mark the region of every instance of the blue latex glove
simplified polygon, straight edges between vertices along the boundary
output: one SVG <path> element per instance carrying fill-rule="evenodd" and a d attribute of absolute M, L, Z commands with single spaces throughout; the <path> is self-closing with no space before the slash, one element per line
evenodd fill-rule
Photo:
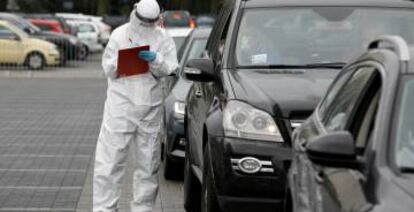
<path fill-rule="evenodd" d="M 149 51 L 141 51 L 140 53 L 139 51 L 138 58 L 148 62 L 152 62 L 156 59 L 157 55 L 155 52 Z"/>

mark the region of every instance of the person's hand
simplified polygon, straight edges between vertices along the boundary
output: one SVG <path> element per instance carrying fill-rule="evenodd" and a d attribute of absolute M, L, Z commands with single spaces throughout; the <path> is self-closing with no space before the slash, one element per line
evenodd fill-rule
<path fill-rule="evenodd" d="M 139 51 L 138 58 L 143 60 L 147 62 L 153 62 L 157 57 L 157 53 L 152 51 L 141 51 L 140 53 Z"/>

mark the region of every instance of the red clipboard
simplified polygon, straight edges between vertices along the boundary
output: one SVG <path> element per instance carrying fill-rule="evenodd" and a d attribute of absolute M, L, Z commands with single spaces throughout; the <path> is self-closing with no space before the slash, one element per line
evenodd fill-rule
<path fill-rule="evenodd" d="M 143 74 L 148 72 L 149 70 L 149 66 L 148 62 L 145 61 L 138 58 L 138 56 L 139 52 L 147 50 L 147 51 L 150 50 L 150 46 L 142 46 L 138 47 L 119 50 L 118 55 L 117 77 L 119 78 L 137 75 Z"/>

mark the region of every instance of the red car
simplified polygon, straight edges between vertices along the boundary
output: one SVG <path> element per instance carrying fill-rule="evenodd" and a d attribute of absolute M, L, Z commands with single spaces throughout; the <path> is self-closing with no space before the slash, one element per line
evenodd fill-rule
<path fill-rule="evenodd" d="M 34 19 L 29 19 L 30 22 L 38 27 L 43 31 L 53 32 L 60 33 L 64 33 L 64 31 L 61 26 L 59 22 L 57 21 L 52 20 Z"/>

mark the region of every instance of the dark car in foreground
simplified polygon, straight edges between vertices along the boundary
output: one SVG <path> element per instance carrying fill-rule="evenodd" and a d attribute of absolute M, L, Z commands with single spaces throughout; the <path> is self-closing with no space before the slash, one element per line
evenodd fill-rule
<path fill-rule="evenodd" d="M 211 31 L 208 27 L 201 29 L 194 29 L 186 39 L 182 48 L 179 50 L 178 55 L 180 63 L 180 67 L 172 83 L 171 91 L 165 100 L 164 108 L 165 114 L 165 128 L 166 136 L 163 143 L 164 175 L 166 179 L 175 179 L 182 174 L 182 170 L 185 154 L 185 143 L 186 143 L 184 131 L 184 120 L 186 104 L 186 98 L 192 84 L 192 82 L 185 79 L 184 74 L 185 65 L 188 60 L 199 58 L 202 58 L 206 48 L 207 40 Z"/>
<path fill-rule="evenodd" d="M 318 212 L 357 211 L 368 212 L 413 211 L 414 207 L 414 63 L 411 57 L 414 52 L 409 50 L 408 46 L 402 38 L 397 36 L 382 36 L 371 43 L 369 51 L 348 66 L 340 73 L 323 100 L 316 109 L 312 117 L 295 132 L 293 137 L 294 157 L 289 177 L 293 202 L 294 212 L 309 211 Z M 407 9 L 394 15 L 399 17 L 399 21 L 413 20 L 413 11 Z M 413 43 L 413 30 L 410 30 L 409 41 Z"/>
<path fill-rule="evenodd" d="M 32 24 L 28 21 L 16 15 L 8 13 L 0 13 L 0 20 L 4 20 L 9 22 L 27 33 L 32 37 L 48 41 L 55 44 L 59 49 L 61 57 L 61 64 L 63 65 L 69 60 L 83 60 L 87 59 L 89 53 L 86 45 L 82 43 L 79 39 L 73 36 L 65 34 L 61 34 L 50 32 L 41 31 L 40 29 Z"/>
<path fill-rule="evenodd" d="M 400 30 L 411 31 L 413 22 L 403 21 L 395 23 L 392 17 L 404 19 L 406 10 L 413 4 L 406 1 L 392 1 L 372 0 L 368 1 L 292 0 L 269 1 L 265 0 L 236 0 L 227 2 L 219 15 L 209 40 L 207 47 L 209 59 L 190 60 L 187 65 L 186 78 L 196 81 L 192 87 L 187 98 L 187 109 L 185 122 L 187 139 L 184 183 L 185 203 L 187 211 L 268 211 L 283 210 L 288 203 L 287 199 L 288 193 L 287 173 L 292 159 L 291 132 L 310 116 L 334 78 L 342 67 L 354 57 L 363 52 L 373 36 Z"/>

